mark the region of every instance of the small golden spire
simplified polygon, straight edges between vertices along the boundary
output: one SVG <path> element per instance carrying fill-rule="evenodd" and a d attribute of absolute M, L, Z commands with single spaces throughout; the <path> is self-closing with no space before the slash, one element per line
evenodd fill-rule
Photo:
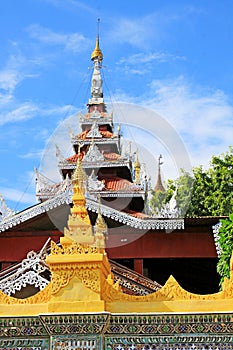
<path fill-rule="evenodd" d="M 77 166 L 72 176 L 73 190 L 74 193 L 72 197 L 73 207 L 72 209 L 71 207 L 71 213 L 76 216 L 79 216 L 80 218 L 81 219 L 87 223 L 90 223 L 90 221 L 88 213 L 86 208 L 85 189 L 84 184 L 85 186 L 86 175 L 82 167 L 82 163 L 80 159 L 80 157 L 78 157 Z"/>
<path fill-rule="evenodd" d="M 80 150 L 81 146 L 79 143 L 78 148 L 78 156 L 77 165 L 75 170 L 73 173 L 72 177 L 72 181 L 74 185 L 77 184 L 82 187 L 83 193 L 84 195 L 85 191 L 86 175 L 85 171 L 84 171 L 82 166 L 81 155 Z"/>
<path fill-rule="evenodd" d="M 72 198 L 73 206 L 71 209 L 71 215 L 70 215 L 67 223 L 68 229 L 64 227 L 64 237 L 61 237 L 61 243 L 70 244 L 70 239 L 82 244 L 88 245 L 92 245 L 94 242 L 94 236 L 92 231 L 92 227 L 87 209 L 86 208 L 86 203 L 84 183 L 84 172 L 81 161 L 79 156 L 77 163 L 77 166 L 74 172 L 72 177 L 73 189 L 73 194 Z"/>
<path fill-rule="evenodd" d="M 103 233 L 107 233 L 107 225 L 101 214 L 100 207 L 100 194 L 98 197 L 98 214 L 95 225 L 97 227 L 103 231 L 105 232 Z"/>
<path fill-rule="evenodd" d="M 99 194 L 98 201 L 98 214 L 94 228 L 95 234 L 95 245 L 99 248 L 105 248 L 105 238 L 107 238 L 108 227 L 101 214 L 100 209 L 100 196 Z"/>
<path fill-rule="evenodd" d="M 98 19 L 98 25 L 97 29 L 98 29 L 97 31 L 96 44 L 94 51 L 93 51 L 91 56 L 91 60 L 99 59 L 101 62 L 103 59 L 103 55 L 101 50 L 99 46 L 99 31 L 99 27 L 100 19 Z"/>

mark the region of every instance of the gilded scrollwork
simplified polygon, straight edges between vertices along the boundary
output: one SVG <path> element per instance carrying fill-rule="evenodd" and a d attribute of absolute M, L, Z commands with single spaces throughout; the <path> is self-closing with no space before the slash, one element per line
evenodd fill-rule
<path fill-rule="evenodd" d="M 51 292 L 53 295 L 57 293 L 61 288 L 67 286 L 74 274 L 74 270 L 72 269 L 61 269 L 63 270 L 59 270 L 59 272 L 53 273 L 52 280 L 52 292 Z"/>
<path fill-rule="evenodd" d="M 98 270 L 90 269 L 91 268 L 86 268 L 84 269 L 78 269 L 76 273 L 78 277 L 82 280 L 82 283 L 88 288 L 98 293 L 100 292 L 100 275 Z"/>
<path fill-rule="evenodd" d="M 214 294 L 202 295 L 191 293 L 183 289 L 175 279 L 171 276 L 163 287 L 159 290 L 153 293 L 142 296 L 138 296 L 126 294 L 117 289 L 110 283 L 107 280 L 103 289 L 103 296 L 104 300 L 109 302 L 118 301 L 138 302 L 139 301 L 143 302 L 164 301 L 192 300 L 218 300 L 223 298 L 223 292 L 216 293 Z M 232 299 L 232 293 L 233 287 L 231 287 L 231 293 L 227 296 Z"/>

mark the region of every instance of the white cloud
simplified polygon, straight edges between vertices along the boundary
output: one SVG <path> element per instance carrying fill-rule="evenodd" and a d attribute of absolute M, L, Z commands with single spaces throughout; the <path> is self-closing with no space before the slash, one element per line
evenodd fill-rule
<path fill-rule="evenodd" d="M 134 47 L 140 48 L 148 48 L 155 47 L 162 42 L 169 36 L 172 31 L 172 25 L 178 22 L 185 22 L 189 23 L 192 16 L 192 20 L 195 13 L 192 8 L 182 6 L 171 7 L 167 7 L 161 8 L 156 12 L 151 12 L 150 14 L 143 16 L 134 17 L 131 14 L 130 18 L 123 17 L 119 17 L 111 18 L 111 23 L 112 29 L 109 30 L 109 36 L 111 40 L 123 44 L 125 43 Z"/>
<path fill-rule="evenodd" d="M 72 113 L 77 112 L 77 108 L 73 106 L 69 105 L 59 106 L 49 106 L 46 108 L 41 107 L 35 104 L 28 102 L 20 104 L 13 100 L 9 101 L 11 99 L 3 98 L 2 105 L 2 110 L 0 114 L 0 125 L 3 125 L 9 123 L 23 122 L 37 117 L 40 118 L 46 116 L 54 116 L 52 115 L 60 116 L 62 120 Z M 1 94 L 0 96 L 0 103 L 1 101 Z M 12 103 L 8 105 L 8 102 Z M 45 138 L 45 132 L 44 135 Z"/>
<path fill-rule="evenodd" d="M 63 46 L 66 50 L 76 52 L 82 52 L 86 50 L 89 46 L 90 45 L 90 41 L 85 37 L 81 34 L 77 33 L 68 33 L 70 34 L 57 33 L 47 28 L 41 26 L 37 24 L 34 24 L 28 27 L 28 31 L 30 35 L 32 38 L 37 40 L 48 45 L 50 45 L 57 46 L 55 45 Z"/>
<path fill-rule="evenodd" d="M 155 37 L 157 33 L 151 30 L 151 26 L 153 22 L 153 17 L 155 17 L 151 15 L 143 18 L 130 19 L 126 18 L 118 18 L 112 21 L 113 27 L 109 34 L 112 40 L 122 43 L 126 43 L 136 47 L 146 47 L 149 40 L 151 40 L 152 36 Z"/>
<path fill-rule="evenodd" d="M 144 95 L 140 97 L 133 97 L 125 92 L 119 91 L 111 98 L 115 101 L 120 101 L 126 103 L 132 103 L 146 107 L 160 115 L 177 133 L 183 141 L 191 160 L 192 167 L 202 165 L 207 168 L 213 155 L 217 155 L 227 151 L 228 147 L 233 144 L 232 138 L 233 132 L 233 107 L 226 94 L 222 91 L 195 86 L 189 83 L 181 76 L 176 79 L 170 80 L 154 80 L 150 85 Z M 166 130 L 160 130 L 161 124 L 156 125 L 157 121 L 152 112 L 150 120 L 145 123 L 145 129 L 149 132 L 157 126 L 158 136 L 162 133 L 165 141 Z M 152 146 L 153 140 L 146 136 L 144 143 L 149 143 L 153 149 L 153 151 L 156 155 L 164 151 L 155 144 Z M 166 171 L 165 176 L 169 179 L 170 173 Z M 139 134 L 134 135 L 137 139 Z M 164 159 L 165 164 L 168 160 Z M 164 163 L 164 169 L 166 168 Z"/>
<path fill-rule="evenodd" d="M 43 153 L 44 150 L 32 150 L 24 154 L 19 155 L 20 158 L 25 159 L 41 159 L 41 157 Z"/>
<path fill-rule="evenodd" d="M 25 204 L 30 205 L 35 204 L 36 198 L 35 199 L 35 194 L 26 193 L 22 191 L 14 189 L 15 188 L 1 187 L 0 189 L 0 193 L 3 195 L 4 199 L 8 201 L 12 201 L 17 203 L 20 202 L 21 204 Z"/>
<path fill-rule="evenodd" d="M 83 2 L 75 0 L 65 0 L 67 1 L 61 0 L 42 0 L 49 3 L 57 7 L 65 8 L 74 11 L 72 10 L 76 9 L 79 11 L 81 10 L 90 13 L 96 13 L 96 11 L 94 9 Z"/>
<path fill-rule="evenodd" d="M 172 124 L 176 129 L 183 139 L 192 159 L 193 165 L 208 165 L 212 155 L 216 155 L 227 150 L 228 146 L 232 144 L 233 122 L 233 108 L 224 92 L 201 88 L 189 85 L 182 77 L 174 80 L 166 81 L 153 81 L 150 87 L 150 96 L 147 95 L 140 103 L 154 110 Z"/>
<path fill-rule="evenodd" d="M 38 111 L 39 110 L 37 106 L 31 103 L 23 103 L 11 111 L 4 113 L 3 111 L 0 115 L 0 125 L 5 125 L 3 124 L 9 123 L 23 121 L 28 120 L 32 118 L 36 115 L 37 115 Z"/>
<path fill-rule="evenodd" d="M 0 93 L 0 105 L 1 109 L 2 107 L 7 105 L 12 102 L 13 98 L 13 95 L 10 93 Z"/>
<path fill-rule="evenodd" d="M 175 60 L 183 60 L 186 58 L 181 56 L 171 54 L 166 52 L 155 52 L 145 53 L 141 52 L 141 53 L 134 54 L 130 56 L 125 58 L 121 58 L 121 60 L 116 64 L 121 64 L 134 65 L 148 63 L 155 61 L 159 62 L 159 63 L 172 61 Z"/>
<path fill-rule="evenodd" d="M 64 120 L 67 116 L 69 116 L 77 112 L 77 108 L 71 105 L 65 105 L 63 106 L 51 106 L 41 111 L 42 114 L 47 115 L 59 115 L 63 117 Z"/>
<path fill-rule="evenodd" d="M 20 73 L 16 71 L 10 70 L 3 70 L 5 71 L 0 71 L 0 88 L 4 90 L 11 91 L 13 91 L 18 84 L 22 79 L 22 77 Z"/>

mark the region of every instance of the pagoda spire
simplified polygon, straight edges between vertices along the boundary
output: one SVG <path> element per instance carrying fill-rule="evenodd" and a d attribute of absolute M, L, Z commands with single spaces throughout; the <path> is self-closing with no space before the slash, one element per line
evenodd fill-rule
<path fill-rule="evenodd" d="M 158 162 L 158 173 L 157 182 L 155 186 L 154 191 L 157 192 L 159 191 L 164 192 L 165 190 L 165 189 L 162 183 L 161 174 L 161 165 L 164 163 L 161 161 L 162 155 L 159 155 Z"/>
<path fill-rule="evenodd" d="M 96 40 L 96 45 L 94 51 L 92 52 L 91 59 L 92 60 L 94 61 L 96 58 L 101 61 L 103 60 L 103 55 L 99 45 L 99 29 L 100 19 L 98 19 L 97 35 Z"/>
<path fill-rule="evenodd" d="M 93 61 L 93 70 L 91 88 L 91 98 L 88 103 L 89 108 L 94 105 L 95 106 L 102 104 L 104 104 L 103 96 L 102 83 L 101 71 L 102 65 L 103 56 L 99 43 L 99 25 L 100 21 L 98 18 L 98 27 L 96 40 L 96 44 L 91 56 L 91 60 Z"/>

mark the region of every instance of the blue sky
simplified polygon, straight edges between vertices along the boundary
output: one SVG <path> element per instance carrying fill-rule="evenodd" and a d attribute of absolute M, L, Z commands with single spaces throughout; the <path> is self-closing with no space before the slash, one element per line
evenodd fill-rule
<path fill-rule="evenodd" d="M 229 0 L 196 1 L 180 0 L 111 1 L 39 0 L 25 0 L 17 1 L 9 0 L 0 2 L 0 107 L 0 144 L 1 166 L 0 190 L 9 206 L 17 211 L 35 203 L 34 167 L 40 167 L 42 157 L 50 137 L 63 121 L 84 108 L 90 93 L 91 62 L 89 58 L 94 47 L 97 28 L 97 18 L 101 18 L 100 31 L 100 45 L 104 55 L 104 94 L 107 102 L 130 103 L 148 108 L 163 117 L 183 142 L 193 166 L 202 164 L 207 167 L 212 156 L 225 152 L 232 143 L 233 127 L 233 47 L 232 43 L 233 29 L 233 3 Z M 166 155 L 164 156 L 163 175 L 165 179 L 170 177 L 169 167 L 166 169 Z M 152 119 L 146 121 L 145 130 L 157 128 Z M 161 150 L 150 143 L 152 147 L 152 152 L 156 159 Z M 133 135 L 139 140 L 139 131 Z"/>

